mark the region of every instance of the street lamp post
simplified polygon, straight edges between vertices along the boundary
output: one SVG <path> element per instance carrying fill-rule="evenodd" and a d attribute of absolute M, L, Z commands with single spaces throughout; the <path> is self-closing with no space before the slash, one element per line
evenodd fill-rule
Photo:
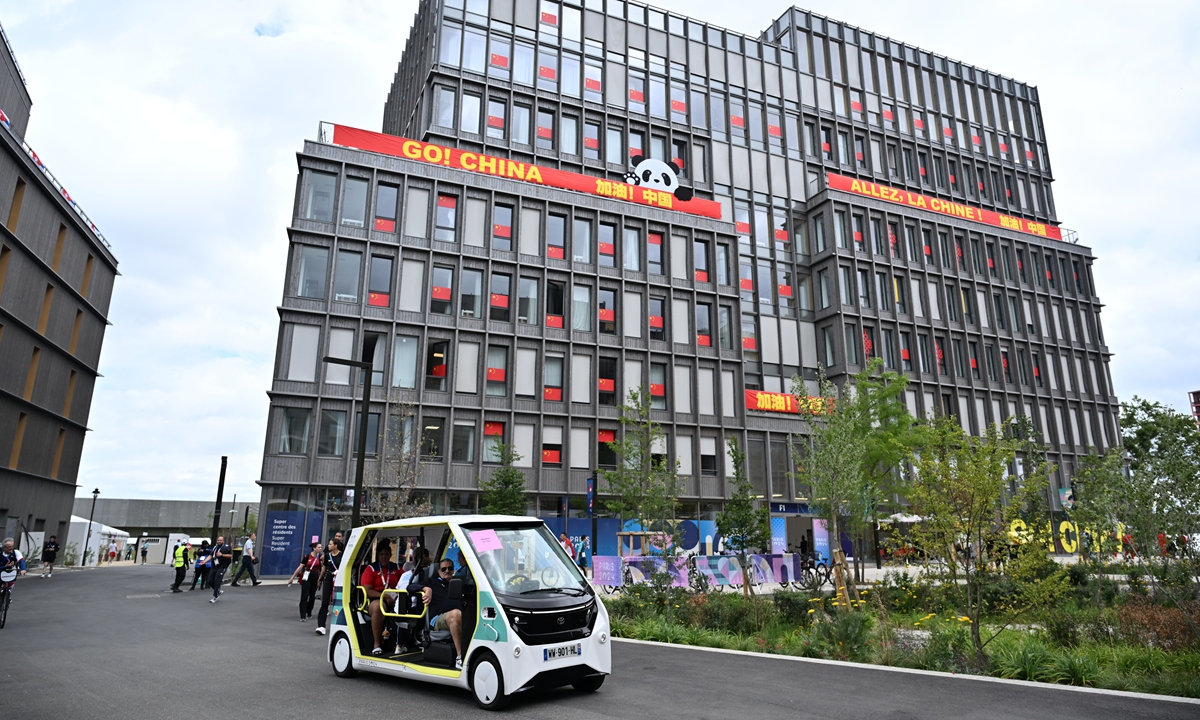
<path fill-rule="evenodd" d="M 363 481 L 371 384 L 373 367 L 373 361 L 357 361 L 326 356 L 322 360 L 328 363 L 344 365 L 364 370 L 361 418 L 359 426 L 354 495 L 352 509 L 351 528 L 358 527 L 359 521 Z M 378 336 L 368 334 L 364 339 L 361 358 L 373 357 Z"/>
<path fill-rule="evenodd" d="M 100 490 L 97 488 L 92 491 L 93 501 L 89 517 L 87 534 L 84 547 L 80 555 L 80 560 L 79 564 L 82 568 L 85 563 L 86 554 L 92 534 L 92 522 L 93 522 L 95 506 Z"/>

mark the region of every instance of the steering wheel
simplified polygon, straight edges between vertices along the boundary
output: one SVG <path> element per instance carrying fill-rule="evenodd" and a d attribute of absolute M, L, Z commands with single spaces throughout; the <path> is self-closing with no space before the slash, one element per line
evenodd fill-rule
<path fill-rule="evenodd" d="M 542 570 L 540 574 L 541 582 L 544 587 L 558 587 L 561 583 L 562 575 L 557 568 L 551 566 Z"/>
<path fill-rule="evenodd" d="M 531 579 L 524 575 L 514 575 L 507 580 L 505 584 L 506 588 L 511 588 L 518 587 L 522 584 L 529 581 Z"/>

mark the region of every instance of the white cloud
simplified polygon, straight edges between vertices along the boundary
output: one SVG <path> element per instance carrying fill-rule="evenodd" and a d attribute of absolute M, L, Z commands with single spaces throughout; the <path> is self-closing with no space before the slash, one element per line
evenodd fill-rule
<path fill-rule="evenodd" d="M 27 78 L 34 105 L 28 140 L 108 237 L 121 264 L 101 366 L 80 477 L 80 486 L 100 486 L 107 497 L 210 498 L 222 454 L 230 455 L 229 493 L 255 498 L 263 446 L 289 222 L 295 183 L 295 155 L 323 119 L 375 130 L 417 6 L 408 2 L 309 2 L 174 4 L 148 2 L 0 4 L 0 14 Z M 1183 408 L 1186 390 L 1200 388 L 1194 369 L 1200 341 L 1193 318 L 1200 317 L 1200 258 L 1194 247 L 1198 223 L 1187 179 L 1197 176 L 1198 59 L 1194 43 L 1200 12 L 1194 2 L 1158 2 L 1152 13 L 1118 2 L 1066 3 L 848 2 L 820 0 L 809 9 L 1038 86 L 1043 99 L 1059 216 L 1099 256 L 1095 268 L 1117 390 L 1124 399 L 1136 393 Z M 660 5 L 755 36 L 786 10 L 787 4 L 701 1 Z"/>

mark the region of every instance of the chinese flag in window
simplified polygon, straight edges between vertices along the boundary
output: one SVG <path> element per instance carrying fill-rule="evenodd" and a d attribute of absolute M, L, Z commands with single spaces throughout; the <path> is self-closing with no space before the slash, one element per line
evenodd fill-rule
<path fill-rule="evenodd" d="M 789 242 L 789 236 L 787 230 L 784 228 L 778 228 L 774 230 L 774 236 L 775 240 L 783 242 Z"/>
<path fill-rule="evenodd" d="M 563 317 L 559 315 L 546 315 L 546 327 L 563 329 Z"/>
<path fill-rule="evenodd" d="M 488 125 L 491 127 L 500 128 L 504 128 L 504 119 L 501 117 L 493 115 L 488 115 Z"/>
<path fill-rule="evenodd" d="M 542 127 L 540 125 L 537 129 L 537 136 L 540 138 L 549 139 L 553 139 L 553 129 L 549 127 Z"/>
<path fill-rule="evenodd" d="M 792 287 L 788 285 L 780 284 L 778 287 L 778 293 L 780 297 L 787 298 L 791 298 L 793 295 Z"/>
<path fill-rule="evenodd" d="M 745 128 L 745 119 L 741 116 L 731 115 L 730 118 L 731 126 L 738 128 Z"/>
<path fill-rule="evenodd" d="M 665 385 L 661 384 L 650 384 L 650 394 L 655 397 L 665 397 Z"/>
<path fill-rule="evenodd" d="M 664 320 L 662 316 L 649 316 L 649 327 L 656 329 L 662 329 L 664 326 Z"/>
<path fill-rule="evenodd" d="M 740 278 L 740 289 L 747 291 L 753 291 L 754 288 L 753 283 L 753 279 L 749 278 Z"/>
<path fill-rule="evenodd" d="M 556 464 L 561 463 L 561 450 L 542 450 L 542 459 L 544 463 Z"/>
<path fill-rule="evenodd" d="M 390 295 L 387 293 L 380 293 L 372 292 L 368 294 L 368 305 L 378 307 L 388 307 L 390 300 Z"/>
<path fill-rule="evenodd" d="M 999 143 L 999 148 L 1001 153 L 1006 153 L 1010 150 L 1008 150 L 1008 146 L 1007 144 L 1002 142 L 1003 143 Z"/>
<path fill-rule="evenodd" d="M 539 77 L 544 78 L 550 80 L 556 80 L 556 72 L 555 68 L 544 66 L 539 66 Z"/>
<path fill-rule="evenodd" d="M 641 91 L 633 89 L 629 89 L 629 99 L 634 102 L 640 103 L 644 102 L 644 93 Z"/>
<path fill-rule="evenodd" d="M 446 364 L 441 364 L 432 367 L 430 374 L 435 377 L 446 377 Z"/>
<path fill-rule="evenodd" d="M 615 380 L 610 378 L 598 378 L 598 389 L 602 392 L 615 392 Z"/>
<path fill-rule="evenodd" d="M 914 118 L 913 123 L 915 128 L 923 130 L 925 128 L 925 124 L 923 120 L 919 118 Z"/>
<path fill-rule="evenodd" d="M 982 145 L 982 140 L 980 136 L 976 135 L 972 135 L 971 140 L 974 145 Z"/>
<path fill-rule="evenodd" d="M 490 303 L 491 307 L 502 308 L 509 308 L 509 296 L 507 295 L 493 293 L 490 297 Z"/>
<path fill-rule="evenodd" d="M 544 390 L 544 399 L 548 401 L 561 402 L 562 400 L 562 388 L 554 387 L 546 387 Z"/>
<path fill-rule="evenodd" d="M 584 137 L 584 146 L 589 149 L 599 149 L 599 139 L 594 137 Z"/>
<path fill-rule="evenodd" d="M 615 246 L 613 243 L 609 243 L 600 242 L 598 245 L 598 249 L 601 254 L 610 256 L 615 254 Z"/>
<path fill-rule="evenodd" d="M 607 322 L 611 322 L 615 320 L 615 311 L 611 309 L 607 309 L 601 308 L 598 312 L 598 317 L 600 321 Z"/>
<path fill-rule="evenodd" d="M 697 335 L 697 345 L 703 347 L 711 347 L 711 335 Z"/>
<path fill-rule="evenodd" d="M 642 155 L 642 151 L 640 147 L 629 147 L 629 154 L 631 158 L 635 156 Z"/>
<path fill-rule="evenodd" d="M 952 128 L 948 127 L 944 127 L 943 132 L 945 137 L 953 137 L 953 132 Z"/>
<path fill-rule="evenodd" d="M 540 14 L 541 23 L 553 26 L 557 26 L 557 22 L 558 20 L 557 15 L 551 12 L 542 11 Z"/>
<path fill-rule="evenodd" d="M 893 121 L 894 115 L 892 111 L 884 109 L 882 114 L 885 121 Z"/>
<path fill-rule="evenodd" d="M 1026 158 L 1031 161 L 1034 160 L 1034 152 L 1030 150 L 1027 150 L 1025 154 L 1026 154 Z"/>
<path fill-rule="evenodd" d="M 602 86 L 600 79 L 586 78 L 584 82 L 585 89 L 590 91 L 601 92 Z"/>
<path fill-rule="evenodd" d="M 906 361 L 910 359 L 910 351 L 907 349 L 901 349 L 901 358 Z"/>
<path fill-rule="evenodd" d="M 509 64 L 509 58 L 501 54 L 496 53 L 492 53 L 490 57 L 490 65 L 501 68 L 508 68 Z"/>
<path fill-rule="evenodd" d="M 563 247 L 557 246 L 548 246 L 547 251 L 547 257 L 555 259 L 565 259 L 565 252 Z"/>
<path fill-rule="evenodd" d="M 500 422 L 484 422 L 484 436 L 503 436 L 504 432 L 504 423 Z"/>
<path fill-rule="evenodd" d="M 851 101 L 851 107 L 852 111 L 862 113 L 862 104 L 857 101 Z"/>
<path fill-rule="evenodd" d="M 685 168 L 685 163 L 683 159 L 678 157 L 672 157 L 672 161 L 681 169 Z"/>
<path fill-rule="evenodd" d="M 757 349 L 757 344 L 755 338 L 747 337 L 743 337 L 742 341 L 743 349 L 753 351 Z"/>
<path fill-rule="evenodd" d="M 395 231 L 395 219 L 380 218 L 376 217 L 374 224 L 374 229 L 381 232 L 386 232 L 390 233 Z"/>
<path fill-rule="evenodd" d="M 750 224 L 747 222 L 735 222 L 735 229 L 738 234 L 746 235 L 750 235 Z"/>
<path fill-rule="evenodd" d="M 970 358 L 970 367 L 973 369 L 977 369 L 978 365 L 977 360 L 976 358 Z"/>
<path fill-rule="evenodd" d="M 498 224 L 493 224 L 493 233 L 494 237 L 505 238 L 511 238 L 511 226 Z"/>
<path fill-rule="evenodd" d="M 438 195 L 438 206 L 443 208 L 454 209 L 456 208 L 457 200 L 455 197 L 446 195 Z"/>
<path fill-rule="evenodd" d="M 853 233 L 853 237 L 854 241 L 859 242 L 861 242 L 863 238 L 862 237 L 862 233 L 859 231 L 854 231 Z"/>
<path fill-rule="evenodd" d="M 599 430 L 597 434 L 597 440 L 600 442 L 616 442 L 615 430 Z"/>
<path fill-rule="evenodd" d="M 506 379 L 506 369 L 502 368 L 487 368 L 487 381 L 504 382 Z"/>
<path fill-rule="evenodd" d="M 648 243 L 654 245 L 662 245 L 662 235 L 657 233 L 648 233 Z"/>
<path fill-rule="evenodd" d="M 774 137 L 782 137 L 782 127 L 775 125 L 768 125 L 768 134 Z"/>
<path fill-rule="evenodd" d="M 695 280 L 698 282 L 709 282 L 709 275 L 706 271 L 696 270 L 695 273 Z"/>
<path fill-rule="evenodd" d="M 826 153 L 829 153 L 831 149 L 829 143 L 822 142 L 822 151 Z"/>
<path fill-rule="evenodd" d="M 671 100 L 671 110 L 675 112 L 684 113 L 687 109 L 686 103 L 681 100 Z"/>
<path fill-rule="evenodd" d="M 856 160 L 860 160 L 859 161 L 863 160 L 863 153 L 861 152 L 857 152 L 855 153 L 856 157 Z"/>
<path fill-rule="evenodd" d="M 440 300 L 449 301 L 451 298 L 451 292 L 450 288 L 440 287 L 436 286 L 432 288 L 431 297 L 436 300 Z"/>

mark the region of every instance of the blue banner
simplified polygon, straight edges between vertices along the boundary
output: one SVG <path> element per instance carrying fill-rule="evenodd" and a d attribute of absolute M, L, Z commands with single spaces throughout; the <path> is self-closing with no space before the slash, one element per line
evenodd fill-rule
<path fill-rule="evenodd" d="M 312 537 L 316 536 L 320 540 L 323 524 L 323 512 L 307 512 L 307 528 L 304 511 L 268 511 L 262 531 L 261 565 L 259 571 L 260 575 L 269 576 L 290 575 L 306 554 Z"/>

